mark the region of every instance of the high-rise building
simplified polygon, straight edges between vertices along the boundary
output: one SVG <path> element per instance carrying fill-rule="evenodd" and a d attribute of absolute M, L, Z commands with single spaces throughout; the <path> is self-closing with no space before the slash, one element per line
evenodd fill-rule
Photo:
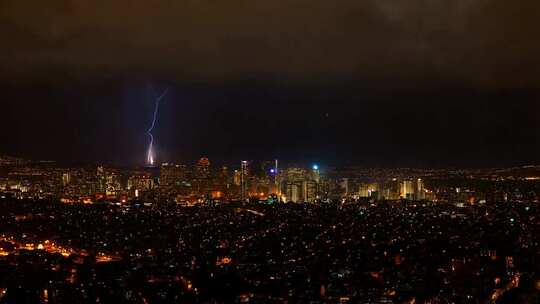
<path fill-rule="evenodd" d="M 270 174 L 272 175 L 274 184 L 273 189 L 273 191 L 278 197 L 281 196 L 280 177 L 280 173 L 278 160 L 276 159 L 274 163 L 274 167 L 270 169 Z"/>
<path fill-rule="evenodd" d="M 320 169 L 318 165 L 316 164 L 312 166 L 312 177 L 315 182 L 318 183 L 320 182 Z"/>
<path fill-rule="evenodd" d="M 313 202 L 318 199 L 318 183 L 315 181 L 308 180 L 303 182 L 303 190 L 302 188 L 303 200 L 305 202 Z"/>
<path fill-rule="evenodd" d="M 247 189 L 248 189 L 249 169 L 248 165 L 249 165 L 248 161 L 242 161 L 241 164 L 240 178 L 241 188 L 241 199 L 245 201 L 248 197 Z"/>
<path fill-rule="evenodd" d="M 120 193 L 121 189 L 120 176 L 117 171 L 118 170 L 112 170 L 108 169 L 105 176 L 106 191 L 105 192 L 107 196 L 116 196 Z"/>
<path fill-rule="evenodd" d="M 363 183 L 359 185 L 359 191 L 358 196 L 361 198 L 367 198 L 372 197 L 374 193 L 376 193 L 379 189 L 379 185 L 376 183 Z"/>
<path fill-rule="evenodd" d="M 212 165 L 207 157 L 202 157 L 195 165 L 195 179 L 193 180 L 194 188 L 199 195 L 207 196 L 211 193 L 213 189 L 211 169 L 210 165 Z"/>
<path fill-rule="evenodd" d="M 71 180 L 71 173 L 69 172 L 67 172 L 62 174 L 62 183 L 64 187 L 65 187 L 70 184 Z"/>
<path fill-rule="evenodd" d="M 415 192 L 414 184 L 412 180 L 404 180 L 401 182 L 401 186 L 400 197 L 403 199 L 413 200 Z"/>
<path fill-rule="evenodd" d="M 300 182 L 287 182 L 285 185 L 285 191 L 286 201 L 296 203 L 301 202 L 302 196 L 302 183 Z"/>
<path fill-rule="evenodd" d="M 308 179 L 308 177 L 307 170 L 303 168 L 299 168 L 293 167 L 294 168 L 289 168 L 285 170 L 285 179 L 289 182 L 301 182 L 307 179 Z"/>
<path fill-rule="evenodd" d="M 211 173 L 210 168 L 211 163 L 207 157 L 203 157 L 197 162 L 196 167 L 196 178 L 199 179 L 206 179 L 210 178 Z"/>
<path fill-rule="evenodd" d="M 223 166 L 221 169 L 220 175 L 219 178 L 220 182 L 224 184 L 229 184 L 231 183 L 230 172 L 229 174 L 229 169 L 227 166 Z"/>
<path fill-rule="evenodd" d="M 348 178 L 344 178 L 339 180 L 339 185 L 340 193 L 342 197 L 346 197 L 349 195 L 350 191 L 350 179 Z"/>
<path fill-rule="evenodd" d="M 240 180 L 242 179 L 241 174 L 241 170 L 235 170 L 234 173 L 233 180 L 233 184 L 236 186 L 241 186 L 242 181 Z"/>
<path fill-rule="evenodd" d="M 97 191 L 103 193 L 107 190 L 106 189 L 105 170 L 103 166 L 98 166 L 96 171 L 97 181 Z"/>
<path fill-rule="evenodd" d="M 153 179 L 151 174 L 149 173 L 144 172 L 140 172 L 130 176 L 128 180 L 128 190 L 134 194 L 137 189 L 139 191 L 137 192 L 153 190 L 154 186 L 154 179 Z"/>
<path fill-rule="evenodd" d="M 169 192 L 173 191 L 183 184 L 181 183 L 187 182 L 188 178 L 188 169 L 186 165 L 167 163 L 162 163 L 160 170 L 160 191 L 169 193 Z"/>
<path fill-rule="evenodd" d="M 278 173 L 277 162 L 276 160 L 276 165 L 273 169 L 276 173 L 276 183 L 283 185 L 283 191 L 277 190 L 284 195 L 284 199 L 290 202 L 313 202 L 318 199 L 322 185 L 319 168 L 316 164 L 310 169 L 295 167 L 285 169 Z M 277 178 L 281 179 L 278 182 Z"/>
<path fill-rule="evenodd" d="M 389 192 L 390 194 L 389 199 L 393 199 L 396 200 L 400 199 L 401 185 L 398 178 L 393 178 L 392 179 L 389 183 Z"/>
<path fill-rule="evenodd" d="M 424 183 L 422 179 L 420 178 L 419 177 L 416 181 L 415 193 L 415 197 L 417 200 L 421 200 L 425 199 L 425 192 Z"/>

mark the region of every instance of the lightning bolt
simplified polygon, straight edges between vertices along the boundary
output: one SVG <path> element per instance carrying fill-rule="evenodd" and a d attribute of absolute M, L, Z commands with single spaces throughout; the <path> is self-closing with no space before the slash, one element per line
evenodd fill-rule
<path fill-rule="evenodd" d="M 153 145 L 154 141 L 154 137 L 152 133 L 152 132 L 155 127 L 158 115 L 160 103 L 162 99 L 167 95 L 168 89 L 165 89 L 163 93 L 156 99 L 154 112 L 153 117 L 153 119 L 150 127 L 146 133 L 149 136 L 150 140 L 147 155 L 147 164 L 153 166 L 155 161 L 155 155 Z"/>

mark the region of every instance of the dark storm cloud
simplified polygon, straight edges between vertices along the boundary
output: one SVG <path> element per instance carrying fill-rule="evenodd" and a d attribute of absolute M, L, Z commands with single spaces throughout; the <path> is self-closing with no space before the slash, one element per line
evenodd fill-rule
<path fill-rule="evenodd" d="M 140 75 L 168 80 L 222 81 L 255 78 L 273 78 L 297 82 L 344 79 L 380 82 L 389 80 L 402 81 L 415 85 L 437 80 L 463 86 L 484 87 L 539 87 L 540 72 L 539 3 L 533 0 L 512 1 L 500 0 L 465 0 L 443 1 L 413 0 L 404 1 L 382 0 L 359 1 L 355 0 L 291 0 L 219 1 L 211 0 L 159 1 L 126 0 L 106 1 L 33 1 L 5 0 L 0 3 L 0 32 L 3 42 L 0 59 L 1 77 L 6 80 L 40 78 L 45 75 L 81 78 L 122 77 Z M 384 86 L 401 86 L 393 82 Z"/>

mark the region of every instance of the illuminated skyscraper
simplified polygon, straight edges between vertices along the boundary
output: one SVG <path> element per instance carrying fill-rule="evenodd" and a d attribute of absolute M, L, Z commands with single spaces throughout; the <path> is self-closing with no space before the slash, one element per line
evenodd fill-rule
<path fill-rule="evenodd" d="M 140 172 L 130 176 L 128 180 L 128 190 L 134 194 L 137 189 L 139 191 L 138 192 L 150 190 L 154 188 L 154 181 L 151 174 L 146 172 Z"/>
<path fill-rule="evenodd" d="M 318 183 L 314 181 L 304 181 L 302 185 L 302 189 L 303 199 L 304 202 L 314 202 L 318 197 Z"/>
<path fill-rule="evenodd" d="M 274 168 L 272 169 L 274 177 L 274 181 L 275 191 L 278 196 L 282 195 L 281 194 L 280 180 L 279 179 L 280 173 L 278 160 L 276 158 Z"/>
<path fill-rule="evenodd" d="M 188 177 L 188 173 L 187 166 L 185 165 L 166 163 L 162 163 L 160 170 L 160 191 L 163 192 L 168 193 L 179 187 L 183 182 L 187 181 Z"/>
<path fill-rule="evenodd" d="M 235 170 L 234 172 L 233 181 L 234 185 L 239 186 L 241 186 L 242 183 L 241 170 Z"/>
<path fill-rule="evenodd" d="M 421 200 L 425 199 L 425 192 L 424 183 L 422 179 L 420 178 L 419 177 L 416 181 L 415 194 L 415 198 L 419 200 Z"/>
<path fill-rule="evenodd" d="M 404 199 L 413 199 L 415 192 L 415 191 L 412 180 L 404 180 L 401 182 L 401 186 L 400 197 Z"/>
<path fill-rule="evenodd" d="M 197 162 L 196 167 L 196 177 L 199 179 L 206 179 L 210 178 L 211 171 L 210 170 L 210 166 L 211 164 L 208 158 L 204 157 L 203 157 Z"/>
<path fill-rule="evenodd" d="M 301 182 L 307 179 L 308 179 L 308 170 L 307 170 L 303 168 L 299 168 L 293 167 L 294 168 L 289 168 L 284 172 L 285 174 L 285 179 L 289 182 Z"/>
<path fill-rule="evenodd" d="M 360 198 L 367 198 L 372 197 L 378 190 L 379 192 L 379 185 L 376 183 L 363 183 L 359 185 L 359 192 L 358 194 Z"/>
<path fill-rule="evenodd" d="M 320 181 L 320 170 L 319 166 L 315 164 L 315 165 L 312 166 L 312 168 L 313 180 L 317 183 L 321 182 Z"/>
<path fill-rule="evenodd" d="M 339 187 L 341 188 L 342 196 L 347 197 L 349 194 L 350 188 L 350 182 L 349 178 L 342 178 L 339 182 Z"/>
<path fill-rule="evenodd" d="M 243 201 L 247 199 L 248 197 L 247 188 L 248 190 L 248 183 L 249 173 L 248 162 L 246 161 L 242 161 L 241 164 L 240 178 L 241 186 L 241 197 Z"/>
<path fill-rule="evenodd" d="M 366 198 L 370 197 L 369 188 L 369 184 L 365 183 L 363 183 L 359 185 L 359 191 L 358 196 L 361 198 Z"/>
<path fill-rule="evenodd" d="M 288 202 L 290 202 L 297 203 L 301 201 L 302 197 L 302 183 L 300 182 L 287 182 L 285 185 L 285 195 Z"/>
<path fill-rule="evenodd" d="M 65 187 L 70 184 L 71 180 L 71 176 L 70 172 L 65 172 L 67 173 L 63 173 L 62 178 L 62 183 L 64 187 Z"/>
<path fill-rule="evenodd" d="M 116 170 L 108 169 L 106 172 L 105 178 L 106 188 L 106 195 L 110 196 L 114 196 L 118 195 L 121 189 L 121 186 L 119 172 Z"/>
<path fill-rule="evenodd" d="M 229 170 L 230 169 L 226 166 L 222 166 L 222 167 L 219 173 L 218 178 L 217 180 L 219 184 L 228 186 L 229 185 L 232 183 L 231 176 Z"/>
<path fill-rule="evenodd" d="M 103 166 L 98 166 L 96 171 L 97 181 L 97 191 L 104 193 L 106 190 L 106 189 L 105 170 Z"/>

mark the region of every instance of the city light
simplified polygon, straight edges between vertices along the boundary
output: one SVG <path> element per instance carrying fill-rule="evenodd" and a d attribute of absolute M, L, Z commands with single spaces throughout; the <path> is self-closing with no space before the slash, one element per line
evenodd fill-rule
<path fill-rule="evenodd" d="M 59 304 L 84 303 L 340 303 L 465 304 L 540 303 L 540 41 L 538 37 L 540 0 L 370 1 L 287 0 L 231 1 L 178 0 L 166 1 L 39 1 L 7 0 L 0 4 L 2 42 L 0 71 L 0 304 L 27 303 Z"/>
<path fill-rule="evenodd" d="M 439 277 L 428 290 L 434 299 L 456 299 L 460 303 L 475 299 L 501 298 L 518 289 L 517 273 L 533 277 L 534 272 L 523 259 L 539 258 L 537 236 L 529 230 L 536 225 L 537 195 L 531 188 L 530 174 L 540 175 L 540 166 L 513 171 L 511 176 L 501 169 L 459 169 L 459 176 L 467 176 L 467 180 L 456 182 L 454 169 L 397 169 L 341 168 L 321 172 L 318 163 L 305 166 L 281 164 L 274 160 L 221 163 L 202 157 L 187 163 L 166 162 L 157 167 L 73 166 L 69 168 L 54 165 L 44 169 L 42 164 L 6 167 L 7 177 L 0 180 L 0 208 L 4 213 L 0 226 L 0 262 L 30 259 L 32 253 L 48 260 L 43 267 L 53 272 L 47 279 L 53 283 L 48 295 L 59 295 L 65 285 L 80 288 L 79 297 L 90 288 L 118 288 L 132 297 L 146 296 L 133 277 L 133 268 L 148 275 L 140 277 L 150 289 L 163 284 L 180 287 L 162 293 L 180 299 L 213 299 L 205 280 L 223 283 L 222 279 L 240 275 L 246 284 L 241 289 L 234 285 L 227 288 L 238 298 L 246 294 L 254 301 L 271 297 L 278 302 L 294 298 L 281 294 L 282 285 L 306 299 L 315 295 L 318 300 L 370 302 L 374 294 L 385 302 L 412 302 L 406 295 L 425 295 L 424 277 Z M 299 283 L 298 277 L 321 268 L 319 260 L 332 260 L 328 275 L 311 277 L 312 287 Z M 115 267 L 110 277 L 99 271 L 83 281 L 80 264 L 95 268 Z M 365 276 L 372 282 L 368 290 L 361 284 L 338 285 L 334 282 L 350 282 Z M 257 286 L 276 282 L 276 288 L 262 293 Z M 479 266 L 485 269 L 485 280 L 476 281 Z M 425 255 L 430 254 L 435 265 L 425 268 Z M 408 276 L 408 291 L 403 292 L 403 274 Z M 18 262 L 14 262 L 13 271 L 26 271 Z M 479 288 L 483 282 L 495 282 L 493 287 Z M 48 197 L 36 198 L 42 193 L 50 193 Z M 472 282 L 465 287 L 458 282 Z"/>

